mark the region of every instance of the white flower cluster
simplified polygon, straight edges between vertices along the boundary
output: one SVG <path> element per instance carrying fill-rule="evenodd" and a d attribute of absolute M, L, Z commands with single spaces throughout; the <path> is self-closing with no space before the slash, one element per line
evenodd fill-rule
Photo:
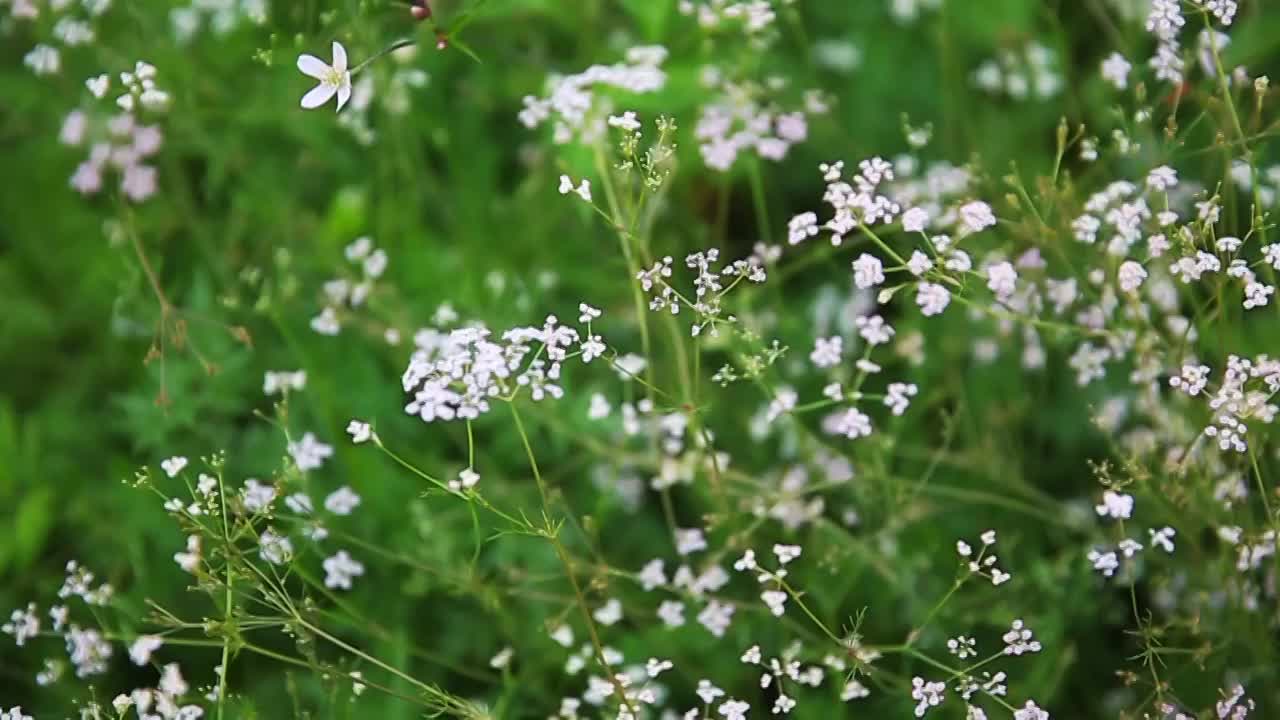
<path fill-rule="evenodd" d="M 189 4 L 174 7 L 170 12 L 170 21 L 175 38 L 181 45 L 190 42 L 199 32 L 203 25 L 216 35 L 221 36 L 229 33 L 245 22 L 255 25 L 261 25 L 266 22 L 269 11 L 267 0 L 192 0 Z"/>
<path fill-rule="evenodd" d="M 1063 85 L 1063 80 L 1053 51 L 1043 45 L 1031 43 L 1021 53 L 1007 50 L 980 65 L 973 75 L 974 84 L 980 89 L 991 94 L 1003 93 L 1016 100 L 1032 98 L 1042 101 L 1049 100 L 1061 92 Z"/>
<path fill-rule="evenodd" d="M 8 0 L 10 16 L 17 20 L 38 20 L 46 11 L 50 20 L 31 24 L 37 32 L 49 31 L 50 37 L 45 37 L 23 56 L 23 64 L 38 76 L 55 75 L 62 71 L 62 57 L 60 47 L 70 48 L 87 45 L 97 38 L 92 22 L 110 8 L 112 0 L 52 0 L 46 3 L 35 0 Z M 9 29 L 11 23 L 0 30 Z"/>
<path fill-rule="evenodd" d="M 584 363 L 599 356 L 605 347 L 599 337 L 588 332 L 585 341 L 576 329 L 560 324 L 555 316 L 548 316 L 542 327 L 517 327 L 505 331 L 499 340 L 491 339 L 491 331 L 481 326 L 463 328 L 445 334 L 430 330 L 419 332 L 415 338 L 416 348 L 402 377 L 402 388 L 413 397 L 404 410 L 426 422 L 473 419 L 488 411 L 493 399 L 508 399 L 521 389 L 527 389 L 533 401 L 563 397 L 563 389 L 558 385 L 562 363 L 577 346 Z"/>
<path fill-rule="evenodd" d="M 382 276 L 388 266 L 388 257 L 385 251 L 375 247 L 372 238 L 362 235 L 346 247 L 344 253 L 348 262 L 359 269 L 359 276 L 337 277 L 326 282 L 323 287 L 326 303 L 320 314 L 312 318 L 310 325 L 313 331 L 323 335 L 336 336 L 342 329 L 339 311 L 354 310 L 363 306 L 373 291 L 375 281 Z"/>
<path fill-rule="evenodd" d="M 678 0 L 677 9 L 683 15 L 696 17 L 700 27 L 707 30 L 713 30 L 729 23 L 741 23 L 744 31 L 749 35 L 764 31 L 776 21 L 776 15 L 772 3 L 766 0 L 692 0 Z"/>
<path fill-rule="evenodd" d="M 665 86 L 667 76 L 661 67 L 667 57 L 667 50 L 660 46 L 640 46 L 627 50 L 625 62 L 609 65 L 594 65 L 579 73 L 549 78 L 546 97 L 526 96 L 523 100 L 524 107 L 518 115 L 520 122 L 532 130 L 549 121 L 553 124 L 553 140 L 559 145 L 577 141 L 589 144 L 603 137 L 607 128 L 606 119 L 611 109 L 609 101 L 596 95 L 602 87 L 635 94 L 652 93 Z"/>
<path fill-rule="evenodd" d="M 736 83 L 724 78 L 718 68 L 706 67 L 702 74 L 702 85 L 712 98 L 700 108 L 695 133 L 702 158 L 708 167 L 721 172 L 729 170 L 743 153 L 752 152 L 765 159 L 778 161 L 784 158 L 792 146 L 808 138 L 808 116 L 825 114 L 829 107 L 816 92 L 805 93 L 803 110 L 786 110 L 777 106 L 769 97 L 783 89 L 785 82 L 781 79 L 767 88 L 751 83 Z"/>
<path fill-rule="evenodd" d="M 83 195 L 95 195 L 103 189 L 104 174 L 109 168 L 119 173 L 121 192 L 133 202 L 143 202 L 155 194 L 158 188 L 156 167 L 145 162 L 162 148 L 164 137 L 158 125 L 143 125 L 137 118 L 138 111 L 161 112 L 168 108 L 169 95 L 155 86 L 156 68 L 139 60 L 132 72 L 120 73 L 120 80 L 126 91 L 117 97 L 116 102 L 122 113 L 109 116 L 91 109 L 75 109 L 64 119 L 60 134 L 61 143 L 70 146 L 89 146 L 88 158 L 80 163 L 70 179 L 70 186 Z M 103 99 L 110 90 L 110 75 L 104 74 L 88 79 L 86 85 L 94 98 Z"/>

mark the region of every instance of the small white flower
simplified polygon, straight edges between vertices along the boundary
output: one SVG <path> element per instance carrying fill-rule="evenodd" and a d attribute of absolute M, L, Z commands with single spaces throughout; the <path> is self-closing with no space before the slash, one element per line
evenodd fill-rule
<path fill-rule="evenodd" d="M 1100 517 L 1109 517 L 1115 519 L 1127 519 L 1131 517 L 1134 504 L 1133 496 L 1109 490 L 1104 492 L 1102 503 L 1094 507 Z"/>
<path fill-rule="evenodd" d="M 301 106 L 306 109 L 315 109 L 326 103 L 337 94 L 337 110 L 341 110 L 351 96 L 352 91 L 351 80 L 345 48 L 335 40 L 332 44 L 333 65 L 325 63 L 317 57 L 307 54 L 300 55 L 297 61 L 297 68 L 305 74 L 318 80 L 319 84 L 302 97 Z"/>
<path fill-rule="evenodd" d="M 926 228 L 930 220 L 928 212 L 921 208 L 916 208 L 908 209 L 901 217 L 904 232 L 923 232 Z"/>
<path fill-rule="evenodd" d="M 363 564 L 355 560 L 344 550 L 339 550 L 336 554 L 323 560 L 323 567 L 326 573 L 325 584 L 326 588 L 351 590 L 353 578 L 364 575 L 364 568 Z"/>
<path fill-rule="evenodd" d="M 161 462 L 161 467 L 170 478 L 174 477 L 188 465 L 188 461 L 186 457 L 180 456 L 173 456 Z"/>
<path fill-rule="evenodd" d="M 1102 64 L 1101 68 L 1102 76 L 1116 88 L 1122 90 L 1126 88 L 1128 76 L 1132 68 L 1131 64 L 1124 56 L 1117 52 L 1113 52 Z"/>
<path fill-rule="evenodd" d="M 489 664 L 491 668 L 500 670 L 508 667 L 514 655 L 514 650 L 510 647 L 505 647 L 490 659 Z"/>
<path fill-rule="evenodd" d="M 135 665 L 143 666 L 149 663 L 151 658 L 152 653 L 159 649 L 163 644 L 163 640 L 159 636 L 149 635 L 141 635 L 131 645 L 129 649 L 129 654 L 130 658 Z"/>
<path fill-rule="evenodd" d="M 102 99 L 108 91 L 110 86 L 110 76 L 104 73 L 86 80 L 86 87 L 95 98 Z"/>
<path fill-rule="evenodd" d="M 331 513 L 344 516 L 350 514 L 361 502 L 360 496 L 353 491 L 349 486 L 344 485 L 326 497 L 324 504 L 325 508 Z"/>
<path fill-rule="evenodd" d="M 345 431 L 352 436 L 352 443 L 359 444 L 364 443 L 372 438 L 372 432 L 370 424 L 353 419 L 349 423 Z"/>
<path fill-rule="evenodd" d="M 480 475 L 472 468 L 468 467 L 459 472 L 457 479 L 449 481 L 449 487 L 456 492 L 460 492 L 465 490 L 469 490 L 474 487 L 480 479 Z"/>
<path fill-rule="evenodd" d="M 881 284 L 886 280 L 883 271 L 883 265 L 879 259 L 863 252 L 852 264 L 854 274 L 855 284 L 860 289 L 867 289 L 875 287 Z"/>

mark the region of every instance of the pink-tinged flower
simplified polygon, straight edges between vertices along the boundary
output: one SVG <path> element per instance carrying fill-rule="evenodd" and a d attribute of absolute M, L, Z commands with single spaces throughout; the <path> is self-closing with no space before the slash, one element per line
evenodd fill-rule
<path fill-rule="evenodd" d="M 333 61 L 331 65 L 325 63 L 317 57 L 307 54 L 300 55 L 297 61 L 297 68 L 305 74 L 318 80 L 319 84 L 302 97 L 301 106 L 306 109 L 313 109 L 325 104 L 336 94 L 337 98 L 337 108 L 339 112 L 349 99 L 352 93 L 351 78 L 345 48 L 335 40 L 332 45 Z"/>

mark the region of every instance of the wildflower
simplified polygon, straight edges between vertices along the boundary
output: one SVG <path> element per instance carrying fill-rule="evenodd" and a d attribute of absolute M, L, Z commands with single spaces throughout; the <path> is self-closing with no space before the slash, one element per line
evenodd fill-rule
<path fill-rule="evenodd" d="M 567 175 L 560 175 L 560 182 L 558 190 L 560 194 L 564 195 L 572 192 L 576 194 L 585 202 L 591 202 L 592 198 L 590 187 L 590 181 L 584 178 L 579 185 L 575 188 L 572 179 Z"/>
<path fill-rule="evenodd" d="M 300 55 L 297 60 L 297 67 L 302 73 L 319 81 L 318 85 L 303 96 L 301 100 L 301 106 L 306 109 L 313 109 L 325 104 L 337 94 L 337 110 L 341 110 L 350 98 L 352 92 L 351 75 L 349 70 L 346 49 L 336 41 L 332 44 L 332 65 L 325 63 L 317 57 L 307 54 Z"/>
<path fill-rule="evenodd" d="M 1148 531 L 1151 537 L 1152 546 L 1157 546 L 1163 549 L 1168 553 L 1174 552 L 1174 545 L 1172 539 L 1177 533 L 1173 528 L 1167 526 L 1158 530 L 1150 529 Z"/>
<path fill-rule="evenodd" d="M 289 539 L 276 533 L 273 529 L 267 528 L 259 538 L 259 554 L 262 559 L 272 564 L 281 565 L 286 563 L 293 558 L 293 546 Z"/>
<path fill-rule="evenodd" d="M 947 289 L 938 284 L 927 282 L 920 282 L 917 291 L 917 303 L 921 308 L 922 314 L 926 316 L 934 316 L 942 313 L 950 303 L 951 295 Z"/>
<path fill-rule="evenodd" d="M 173 456 L 161 462 L 161 467 L 170 478 L 174 477 L 189 464 L 187 458 L 180 456 Z"/>
<path fill-rule="evenodd" d="M 371 439 L 373 435 L 370 424 L 353 419 L 349 423 L 345 431 L 351 435 L 353 444 L 361 444 Z"/>
<path fill-rule="evenodd" d="M 600 624 L 606 626 L 614 625 L 622 619 L 623 615 L 621 603 L 617 598 L 609 598 L 605 604 L 592 613 L 592 617 Z"/>
<path fill-rule="evenodd" d="M 129 647 L 129 655 L 131 660 L 135 665 L 142 666 L 150 663 L 151 655 L 163 645 L 163 640 L 161 637 L 152 635 L 139 636 Z"/>
<path fill-rule="evenodd" d="M 1163 192 L 1173 188 L 1177 185 L 1178 181 L 1177 175 L 1175 170 L 1168 166 L 1161 166 L 1154 169 L 1148 174 L 1146 182 L 1149 188 L 1156 191 Z"/>
<path fill-rule="evenodd" d="M 1121 290 L 1127 293 L 1132 293 L 1136 291 L 1148 277 L 1148 273 L 1139 263 L 1132 261 L 1125 261 L 1120 267 L 1117 274 L 1119 285 Z"/>
<path fill-rule="evenodd" d="M 276 497 L 277 491 L 273 485 L 264 485 L 254 478 L 247 478 L 244 484 L 244 488 L 241 493 L 241 500 L 246 510 L 252 513 L 258 513 L 267 510 Z"/>
<path fill-rule="evenodd" d="M 786 565 L 801 555 L 802 547 L 795 545 L 787 545 L 775 544 L 772 550 L 781 565 Z"/>
<path fill-rule="evenodd" d="M 855 284 L 860 289 L 867 289 L 875 287 L 881 284 L 886 280 L 883 271 L 883 265 L 879 259 L 863 252 L 852 264 L 854 274 Z M 1277 258 L 1280 258 L 1280 244 L 1277 244 Z"/>
<path fill-rule="evenodd" d="M 774 590 L 770 590 L 762 593 L 761 598 L 774 616 L 780 617 L 784 614 L 785 608 L 785 603 L 788 597 L 785 592 Z"/>
<path fill-rule="evenodd" d="M 1016 288 L 1017 274 L 1012 265 L 1007 262 L 1001 262 L 987 268 L 988 282 L 987 286 L 996 296 L 999 301 L 1006 302 L 1010 299 Z"/>
<path fill-rule="evenodd" d="M 1132 496 L 1108 490 L 1104 492 L 1103 503 L 1094 507 L 1100 517 L 1110 517 L 1116 519 L 1129 519 L 1132 513 L 1134 501 Z"/>
<path fill-rule="evenodd" d="M 1094 569 L 1099 571 L 1106 577 L 1110 577 L 1114 575 L 1119 565 L 1118 557 L 1114 551 L 1102 552 L 1095 550 L 1090 550 L 1086 557 L 1092 564 Z"/>
<path fill-rule="evenodd" d="M 173 557 L 176 563 L 185 571 L 193 574 L 197 571 L 201 557 L 201 539 L 199 535 L 190 535 L 187 539 L 185 552 L 176 553 Z"/>
<path fill-rule="evenodd" d="M 1132 67 L 1131 63 L 1122 55 L 1118 52 L 1114 52 L 1102 62 L 1102 77 L 1119 90 L 1124 90 L 1127 86 L 1128 76 Z"/>
<path fill-rule="evenodd" d="M 671 628 L 675 628 L 683 626 L 686 622 L 684 614 L 686 608 L 682 602 L 668 600 L 661 602 L 657 610 L 657 615 L 666 627 Z"/>
<path fill-rule="evenodd" d="M 344 485 L 327 496 L 324 502 L 325 509 L 336 515 L 347 516 L 361 503 L 361 498 L 348 486 Z"/>
<path fill-rule="evenodd" d="M 949 652 L 962 660 L 976 655 L 976 639 L 962 635 L 948 640 L 947 645 Z"/>
<path fill-rule="evenodd" d="M 1022 709 L 1018 709 L 1014 711 L 1014 720 L 1050 720 L 1050 716 L 1048 712 L 1039 708 L 1033 700 L 1027 700 Z"/>
<path fill-rule="evenodd" d="M 0 632 L 13 636 L 18 647 L 24 646 L 27 640 L 38 635 L 40 628 L 40 621 L 36 611 L 36 603 L 29 603 L 25 609 L 17 609 L 12 612 L 9 621 L 0 627 Z"/>
<path fill-rule="evenodd" d="M 990 206 L 986 202 L 974 201 L 962 206 L 959 210 L 964 228 L 971 233 L 976 233 L 995 225 L 997 221 Z"/>
<path fill-rule="evenodd" d="M 269 371 L 264 374 L 263 393 L 268 396 L 293 391 L 301 391 L 306 387 L 307 375 L 305 369 L 296 371 Z"/>
<path fill-rule="evenodd" d="M 929 708 L 940 705 L 946 690 L 946 684 L 942 682 L 927 682 L 922 678 L 917 676 L 912 678 L 912 685 L 911 698 L 917 702 L 914 711 L 914 715 L 919 718 L 924 716 Z"/>
<path fill-rule="evenodd" d="M 473 468 L 468 467 L 459 472 L 457 479 L 449 481 L 449 487 L 456 492 L 460 492 L 465 490 L 469 490 L 476 486 L 480 478 L 479 474 L 475 472 Z"/>
<path fill-rule="evenodd" d="M 826 338 L 820 337 L 815 339 L 815 347 L 810 356 L 810 360 L 817 368 L 830 368 L 839 364 L 841 360 L 843 340 L 838 335 Z"/>
<path fill-rule="evenodd" d="M 61 57 L 59 52 L 56 48 L 46 44 L 39 44 L 24 56 L 24 64 L 28 67 L 38 76 L 57 74 L 61 69 Z"/>
<path fill-rule="evenodd" d="M 1021 655 L 1025 653 L 1037 653 L 1042 649 L 1039 641 L 1034 640 L 1032 631 L 1026 627 L 1021 619 L 1015 619 L 1011 625 L 1011 629 L 1001 637 L 1006 646 L 1002 652 L 1006 655 Z"/>
<path fill-rule="evenodd" d="M 678 528 L 675 532 L 677 552 L 681 555 L 687 555 L 707 548 L 707 543 L 703 531 L 697 528 L 688 529 Z"/>
<path fill-rule="evenodd" d="M 352 586 L 352 579 L 364 575 L 364 568 L 363 564 L 355 560 L 344 550 L 340 550 L 335 554 L 325 559 L 322 564 L 326 574 L 325 581 L 326 588 L 350 590 Z"/>
<path fill-rule="evenodd" d="M 489 664 L 491 668 L 500 670 L 508 667 L 514 655 L 514 650 L 510 647 L 505 647 L 490 659 Z"/>
<path fill-rule="evenodd" d="M 930 220 L 928 212 L 919 207 L 909 209 L 903 214 L 901 219 L 904 232 L 924 232 Z"/>
<path fill-rule="evenodd" d="M 914 250 L 906 266 L 911 274 L 917 277 L 923 276 L 928 271 L 933 268 L 933 263 L 927 255 L 918 250 Z"/>
<path fill-rule="evenodd" d="M 305 472 L 320 468 L 326 459 L 333 455 L 333 447 L 320 442 L 313 433 L 307 431 L 299 441 L 292 441 L 288 443 L 287 450 L 299 470 Z"/>

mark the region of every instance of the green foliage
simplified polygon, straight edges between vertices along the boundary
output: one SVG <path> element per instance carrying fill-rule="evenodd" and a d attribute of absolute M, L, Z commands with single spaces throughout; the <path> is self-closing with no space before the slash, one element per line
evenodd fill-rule
<path fill-rule="evenodd" d="M 733 261 L 761 242 L 785 243 L 786 220 L 819 204 L 818 163 L 912 152 L 903 125 L 933 128 L 928 160 L 972 165 L 977 193 L 997 207 L 1004 247 L 1089 266 L 1099 253 L 1070 239 L 1070 214 L 1102 185 L 1167 162 L 1224 194 L 1224 225 L 1240 237 L 1255 230 L 1251 198 L 1230 183 L 1227 108 L 1211 79 L 1199 78 L 1175 111 L 1166 86 L 1149 85 L 1144 106 L 1174 117 L 1181 144 L 1167 143 L 1098 77 L 1097 66 L 1114 49 L 1142 63 L 1151 38 L 1103 1 L 948 0 L 910 26 L 891 21 L 885 1 L 777 3 L 776 43 L 758 48 L 736 31 L 703 32 L 669 0 L 460 0 L 436 3 L 433 21 L 415 24 L 401 2 L 274 2 L 265 22 L 176 40 L 168 1 L 119 1 L 95 23 L 96 41 L 64 52 L 60 75 L 34 76 L 22 56 L 51 33 L 49 21 L 0 20 L 0 161 L 10 174 L 0 194 L 0 284 L 6 304 L 0 351 L 0 610 L 50 604 L 71 559 L 116 587 L 120 612 L 100 621 L 118 640 L 110 672 L 91 681 L 97 701 L 156 682 L 154 670 L 127 662 L 127 642 L 171 612 L 200 643 L 163 649 L 203 692 L 219 683 L 211 669 L 230 653 L 224 717 L 413 718 L 434 710 L 464 717 L 545 718 L 586 684 L 563 665 L 588 635 L 580 609 L 620 598 L 628 616 L 601 640 L 634 663 L 668 657 L 678 670 L 662 677 L 677 708 L 693 707 L 698 679 L 711 678 L 763 717 L 775 697 L 738 658 L 755 643 L 771 658 L 800 639 L 806 665 L 843 651 L 854 632 L 889 656 L 868 700 L 839 704 L 840 673 L 801 698 L 792 718 L 908 717 L 911 676 L 937 677 L 948 637 L 979 634 L 989 652 L 1014 618 L 1026 618 L 1046 652 L 1010 671 L 1014 706 L 1032 697 L 1059 719 L 1153 712 L 1157 697 L 1207 709 L 1239 678 L 1265 718 L 1279 712 L 1274 586 L 1263 611 L 1214 614 L 1212 636 L 1184 616 L 1156 616 L 1157 599 L 1202 570 L 1229 576 L 1234 559 L 1213 533 L 1227 523 L 1274 527 L 1276 442 L 1259 431 L 1250 500 L 1272 504 L 1235 514 L 1220 510 L 1209 469 L 1191 479 L 1140 467 L 1093 420 L 1131 368 L 1118 366 L 1107 382 L 1078 387 L 1064 339 L 1040 373 L 1024 372 L 1016 343 L 985 364 L 974 361 L 975 330 L 958 302 L 943 318 L 922 318 L 907 288 L 885 313 L 900 339 L 920 332 L 929 345 L 922 363 L 885 351 L 894 378 L 921 388 L 905 416 L 877 415 L 877 435 L 852 442 L 823 433 L 818 415 L 801 415 L 766 443 L 751 435 L 750 420 L 784 383 L 820 402 L 824 377 L 802 373 L 815 337 L 832 334 L 851 297 L 848 252 L 810 239 L 803 266 L 732 295 L 743 323 L 692 343 L 687 328 L 635 310 L 634 272 L 655 260 L 717 246 Z M 444 305 L 493 329 L 573 320 L 579 301 L 600 307 L 609 353 L 593 366 L 567 360 L 564 399 L 537 403 L 500 404 L 473 423 L 423 423 L 406 413 L 401 378 L 417 331 Z M 663 92 L 616 99 L 643 119 L 645 148 L 660 114 L 680 124 L 670 176 L 635 194 L 632 258 L 622 211 L 606 210 L 605 185 L 620 159 L 587 145 L 560 146 L 516 121 L 523 97 L 543 91 L 548 76 L 615 62 L 636 44 L 663 44 L 671 53 Z M 173 454 L 191 457 L 188 483 L 212 456 L 230 496 L 250 476 L 320 499 L 345 484 L 364 498 L 352 516 L 331 518 L 332 546 L 300 549 L 295 571 L 261 594 L 223 600 L 221 582 L 253 586 L 258 540 L 270 517 L 239 517 L 202 578 L 183 573 L 171 559 L 188 535 L 148 489 L 188 499 L 185 486 L 153 469 Z M 735 622 L 720 640 L 690 622 L 679 633 L 663 628 L 633 576 L 655 556 L 676 562 L 671 529 L 703 527 L 726 568 L 745 550 L 795 542 L 805 548 L 786 582 L 797 590 L 783 620 L 773 619 L 747 584 Z M 81 197 L 67 183 L 88 150 L 59 143 L 58 128 L 75 107 L 111 108 L 87 93 L 84 78 L 128 70 L 137 59 L 152 63 L 172 103 L 155 121 L 164 134 L 157 196 L 134 205 L 107 179 L 103 193 Z M 707 170 L 692 132 L 708 93 L 699 76 L 711 62 L 752 79 L 787 77 L 783 106 L 799 106 L 805 88 L 822 89 L 833 109 L 810 120 L 809 137 L 776 163 L 744 157 L 726 174 Z M 1102 581 L 1083 558 L 1103 535 L 1093 514 L 1103 464 L 1141 488 L 1150 526 L 1177 525 L 1181 567 L 1124 585 Z M 327 58 L 330 40 L 342 41 L 355 64 L 408 37 L 417 50 L 378 58 L 363 70 L 382 94 L 400 71 L 425 71 L 426 86 L 408 88 L 405 112 L 370 105 L 366 144 L 327 107 L 308 112 L 296 106 L 312 83 L 293 66 L 300 52 Z M 618 405 L 647 398 L 690 422 L 690 447 L 712 442 L 733 457 L 725 469 L 689 460 L 693 482 L 659 494 L 646 486 L 662 469 L 658 444 L 623 439 Z M 983 60 L 1033 41 L 1057 53 L 1065 90 L 1050 102 L 1021 102 L 976 91 L 971 76 Z M 1188 303 L 1212 313 L 1194 347 L 1220 371 L 1228 354 L 1276 353 L 1275 304 L 1252 312 L 1186 291 Z M 829 488 L 825 512 L 797 532 L 752 513 L 792 465 L 820 475 L 823 457 L 849 458 L 856 480 Z M 311 331 L 328 279 L 361 272 L 342 257 L 347 244 L 366 234 L 391 258 L 385 277 L 336 339 Z M 65 657 L 57 637 L 32 652 L 0 640 L 0 701 L 43 718 L 70 712 L 74 673 L 48 689 L 34 683 L 44 657 Z M 1280 70 L 1280 8 L 1247 2 L 1223 60 L 1258 74 Z M 1011 590 L 972 582 L 956 593 L 955 542 L 998 528 L 1000 565 L 1017 577 Z M 1127 126 L 1142 150 L 1093 165 L 1059 153 L 1054 134 L 1064 116 L 1072 138 Z M 360 557 L 367 570 L 348 593 L 324 589 L 320 561 L 338 546 Z M 1249 89 L 1234 90 L 1260 166 L 1273 161 L 1271 105 L 1254 117 Z M 286 443 L 307 431 L 336 447 L 328 464 L 305 474 L 286 458 Z M 785 348 L 757 378 L 718 389 L 711 377 L 723 365 L 765 356 L 774 338 Z M 652 393 L 604 364 L 652 342 Z M 305 391 L 264 398 L 265 371 L 306 369 Z M 818 61 L 822 41 L 853 44 L 861 59 L 854 70 Z M 560 175 L 591 179 L 596 209 L 555 192 Z M 352 417 L 373 423 L 379 442 L 354 447 L 341 432 Z M 472 463 L 483 477 L 476 496 L 446 486 Z M 592 392 L 604 392 L 616 410 L 604 421 L 587 418 Z M 566 651 L 548 636 L 562 622 L 574 626 L 578 644 Z M 617 487 L 632 479 L 641 485 L 638 509 Z M 258 612 L 277 622 L 251 633 L 245 618 Z M 516 650 L 510 668 L 489 666 L 502 647 Z M 932 712 L 963 718 L 959 702 Z M 352 670 L 371 686 L 355 697 Z"/>

